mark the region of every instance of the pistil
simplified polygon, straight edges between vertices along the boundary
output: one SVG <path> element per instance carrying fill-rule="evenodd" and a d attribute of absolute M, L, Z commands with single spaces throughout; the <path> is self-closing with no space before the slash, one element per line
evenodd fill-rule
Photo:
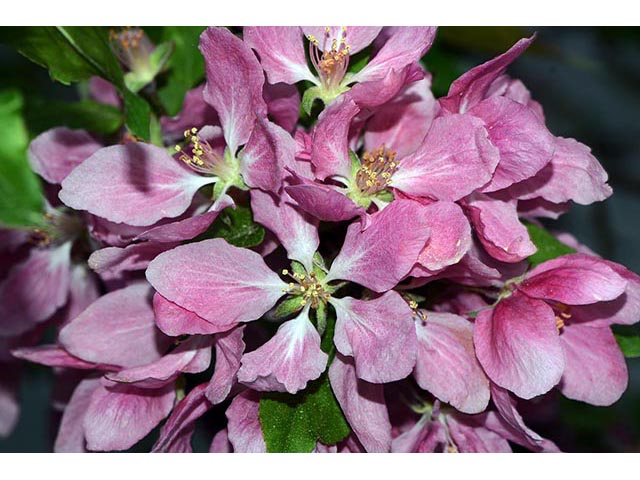
<path fill-rule="evenodd" d="M 330 92 L 334 92 L 339 90 L 348 68 L 350 45 L 346 44 L 346 27 L 342 28 L 343 35 L 341 39 L 330 39 L 330 30 L 327 26 L 325 29 L 325 35 L 321 49 L 319 40 L 314 35 L 308 35 L 309 45 L 309 53 L 311 61 L 315 68 L 320 78 L 321 83 L 324 89 Z"/>
<path fill-rule="evenodd" d="M 384 190 L 390 186 L 392 181 L 391 177 L 396 170 L 398 165 L 396 161 L 396 152 L 390 150 L 384 145 L 370 152 L 365 152 L 362 157 L 362 164 L 356 175 L 356 184 L 361 193 L 367 196 L 372 196 Z"/>

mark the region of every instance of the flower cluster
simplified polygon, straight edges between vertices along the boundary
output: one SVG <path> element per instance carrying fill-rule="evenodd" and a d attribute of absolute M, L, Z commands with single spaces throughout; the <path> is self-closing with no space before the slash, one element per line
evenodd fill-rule
<path fill-rule="evenodd" d="M 161 118 L 162 142 L 146 143 L 124 134 L 116 145 L 107 145 L 86 131 L 55 128 L 35 138 L 29 148 L 30 165 L 50 187 L 46 228 L 34 232 L 0 231 L 0 362 L 27 360 L 54 367 L 61 393 L 55 404 L 64 410 L 55 443 L 56 452 L 128 450 L 160 425 L 153 451 L 188 452 L 198 420 L 210 410 L 223 408 L 228 423 L 212 437 L 211 452 L 259 452 L 292 449 L 321 452 L 505 452 L 516 444 L 533 451 L 558 451 L 557 445 L 528 428 L 517 408 L 555 388 L 568 398 L 606 407 L 618 400 L 628 386 L 627 366 L 610 326 L 640 321 L 640 277 L 618 264 L 604 260 L 564 233 L 563 255 L 532 261 L 542 250 L 529 233 L 542 230 L 540 219 L 558 218 L 574 202 L 585 206 L 611 195 L 606 173 L 584 144 L 549 133 L 542 109 L 522 83 L 504 72 L 535 40 L 523 38 L 505 53 L 468 71 L 452 83 L 447 97 L 433 98 L 430 75 L 420 62 L 437 34 L 433 27 L 245 27 L 240 35 L 211 26 L 199 38 L 206 69 L 206 83 L 188 93 L 178 116 Z M 146 66 L 140 56 L 155 51 L 140 29 L 113 37 L 125 62 Z M 17 414 L 8 385 L 0 406 L 0 431 L 9 429 Z M 115 96 L 109 84 L 97 81 L 91 83 L 93 98 L 111 101 Z M 54 326 L 55 342 L 38 344 L 48 326 Z"/>

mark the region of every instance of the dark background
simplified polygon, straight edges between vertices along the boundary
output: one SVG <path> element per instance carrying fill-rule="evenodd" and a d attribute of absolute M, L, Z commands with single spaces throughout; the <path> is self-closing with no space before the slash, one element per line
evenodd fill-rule
<path fill-rule="evenodd" d="M 575 205 L 570 212 L 548 226 L 570 232 L 602 256 L 625 265 L 640 274 L 639 236 L 640 188 L 640 88 L 640 28 L 542 27 L 442 27 L 433 48 L 425 58 L 426 65 L 434 74 L 434 89 L 437 96 L 445 94 L 451 81 L 467 69 L 506 50 L 518 39 L 535 31 L 538 36 L 535 45 L 508 70 L 511 75 L 521 79 L 544 108 L 549 128 L 556 135 L 575 138 L 588 145 L 609 173 L 614 195 L 604 202 L 586 207 Z M 629 359 L 630 385 L 622 399 L 610 408 L 598 408 L 560 398 L 557 394 L 548 395 L 527 411 L 527 421 L 540 433 L 556 441 L 564 451 L 640 451 L 640 359 Z M 52 387 L 51 369 L 30 365 L 25 368 L 21 390 L 22 414 L 14 433 L 8 438 L 0 440 L 0 451 L 49 452 L 55 434 L 49 404 Z M 45 70 L 28 61 L 7 47 L 0 45 L 0 88 L 11 86 L 19 88 L 26 97 L 34 92 L 47 97 L 66 100 L 77 99 L 77 89 L 53 83 Z M 196 446 L 207 448 L 204 440 L 196 437 Z"/>

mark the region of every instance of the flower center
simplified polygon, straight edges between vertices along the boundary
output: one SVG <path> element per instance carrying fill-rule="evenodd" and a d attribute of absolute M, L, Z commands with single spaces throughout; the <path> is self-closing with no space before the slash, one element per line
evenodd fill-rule
<path fill-rule="evenodd" d="M 51 213 L 44 213 L 44 225 L 33 229 L 30 234 L 29 241 L 39 247 L 46 247 L 52 244 L 61 244 L 76 238 L 82 233 L 84 226 L 81 220 L 77 215 L 66 213 L 56 210 L 52 210 Z"/>
<path fill-rule="evenodd" d="M 184 136 L 188 143 L 189 148 L 185 151 L 182 146 L 178 145 L 174 147 L 176 152 L 180 153 L 179 159 L 193 170 L 204 175 L 225 178 L 229 173 L 230 166 L 225 160 L 224 156 L 219 153 L 204 139 L 200 139 L 197 135 L 198 129 L 194 127 L 184 131 Z"/>
<path fill-rule="evenodd" d="M 329 91 L 334 91 L 338 89 L 348 70 L 350 45 L 346 44 L 346 27 L 342 27 L 342 36 L 339 40 L 334 38 L 330 39 L 330 29 L 326 27 L 322 47 L 318 39 L 313 35 L 308 35 L 309 45 L 309 53 L 311 61 L 315 68 L 320 78 L 323 87 Z"/>
<path fill-rule="evenodd" d="M 356 175 L 356 184 L 358 188 L 364 195 L 371 196 L 387 188 L 391 183 L 392 174 L 397 170 L 397 163 L 395 159 L 397 153 L 388 149 L 383 145 L 371 152 L 365 152 L 362 158 L 362 164 Z"/>
<path fill-rule="evenodd" d="M 126 27 L 120 31 L 110 30 L 109 39 L 114 53 L 124 67 L 130 71 L 138 71 L 148 67 L 150 57 L 155 48 L 153 44 L 146 35 L 142 29 Z"/>
<path fill-rule="evenodd" d="M 310 304 L 311 308 L 317 309 L 321 303 L 325 303 L 329 300 L 330 294 L 325 290 L 324 286 L 318 279 L 314 271 L 306 275 L 295 272 L 291 273 L 286 269 L 282 271 L 282 275 L 288 275 L 295 281 L 289 283 L 287 293 L 297 296 L 302 296 L 301 305 L 304 306 Z"/>

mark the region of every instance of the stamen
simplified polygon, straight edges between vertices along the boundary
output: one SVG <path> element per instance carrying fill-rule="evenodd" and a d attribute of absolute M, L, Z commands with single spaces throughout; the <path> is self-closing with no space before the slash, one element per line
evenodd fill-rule
<path fill-rule="evenodd" d="M 310 304 L 311 308 L 317 309 L 321 303 L 325 303 L 330 299 L 330 294 L 324 290 L 324 288 L 317 278 L 316 274 L 313 272 L 307 275 L 296 273 L 291 273 L 286 269 L 282 270 L 283 275 L 293 278 L 296 282 L 290 282 L 288 285 L 287 293 L 302 297 L 301 304 L 303 306 Z"/>
<path fill-rule="evenodd" d="M 309 42 L 309 56 L 320 78 L 323 87 L 329 91 L 334 91 L 339 88 L 342 81 L 348 69 L 350 45 L 346 45 L 346 27 L 343 27 L 343 34 L 340 40 L 334 38 L 330 40 L 330 27 L 325 27 L 325 38 L 321 53 L 319 42 L 317 38 L 311 34 L 307 35 Z M 326 48 L 330 44 L 330 49 Z"/>
<path fill-rule="evenodd" d="M 180 145 L 175 145 L 174 150 L 180 154 L 178 158 L 188 166 L 195 171 L 202 174 L 212 176 L 223 176 L 226 165 L 223 157 L 214 150 L 206 140 L 202 140 L 197 136 L 198 130 L 195 126 L 183 132 L 183 136 L 191 147 L 189 150 L 190 154 L 184 151 L 184 148 Z"/>
<path fill-rule="evenodd" d="M 119 31 L 112 29 L 109 33 L 109 39 L 114 53 L 124 67 L 130 71 L 134 71 L 147 68 L 149 63 L 149 59 L 155 48 L 153 44 L 146 35 L 142 29 L 137 28 L 126 27 Z"/>
<path fill-rule="evenodd" d="M 397 163 L 395 159 L 397 153 L 388 149 L 383 145 L 371 152 L 365 152 L 362 158 L 362 164 L 356 176 L 356 183 L 361 192 L 366 195 L 373 195 L 387 188 L 392 182 L 392 176 L 397 168 Z"/>

